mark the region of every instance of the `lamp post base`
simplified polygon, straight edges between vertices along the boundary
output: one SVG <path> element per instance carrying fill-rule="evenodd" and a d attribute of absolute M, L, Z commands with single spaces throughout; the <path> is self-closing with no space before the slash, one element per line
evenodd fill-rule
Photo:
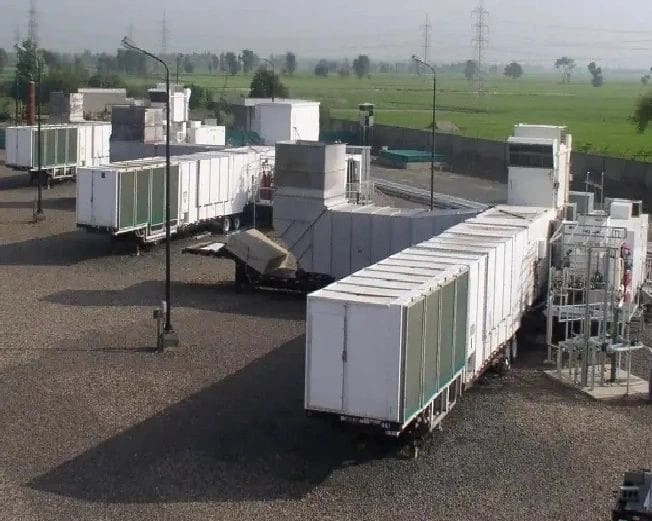
<path fill-rule="evenodd" d="M 158 351 L 163 352 L 167 352 L 172 351 L 179 347 L 179 338 L 175 331 L 172 330 L 168 332 L 164 331 L 159 334 L 157 340 L 157 347 Z"/>

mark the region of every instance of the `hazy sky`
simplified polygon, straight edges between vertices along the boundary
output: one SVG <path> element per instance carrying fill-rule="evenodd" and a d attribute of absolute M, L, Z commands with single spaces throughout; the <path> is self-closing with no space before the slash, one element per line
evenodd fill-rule
<path fill-rule="evenodd" d="M 472 12 L 479 0 L 357 0 L 300 1 L 296 0 L 245 0 L 225 2 L 213 0 L 36 0 L 39 14 L 39 35 L 43 47 L 65 51 L 114 51 L 132 23 L 137 43 L 156 51 L 161 49 L 161 20 L 166 9 L 169 29 L 168 51 L 221 50 L 252 48 L 262 55 L 292 50 L 303 56 L 320 57 L 336 57 L 366 52 L 373 58 L 404 59 L 415 53 L 422 54 L 423 36 L 419 28 L 428 13 L 432 24 L 432 61 L 439 62 L 468 59 L 472 54 L 473 22 Z M 648 67 L 652 65 L 652 1 L 646 0 L 484 0 L 488 12 L 489 40 L 486 55 L 489 62 L 520 61 L 548 66 L 560 55 L 571 55 L 579 62 L 597 61 L 605 67 Z M 29 0 L 0 0 L 0 46 L 11 47 L 18 27 L 24 36 L 26 29 Z"/>

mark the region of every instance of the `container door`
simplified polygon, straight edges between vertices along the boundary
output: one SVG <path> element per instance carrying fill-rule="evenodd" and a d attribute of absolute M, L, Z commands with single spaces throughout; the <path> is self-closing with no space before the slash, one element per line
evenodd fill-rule
<path fill-rule="evenodd" d="M 135 223 L 136 210 L 135 209 L 135 200 L 136 174 L 132 171 L 127 172 L 121 172 L 119 179 L 119 220 L 118 224 L 120 229 L 125 229 L 134 227 Z"/>
<path fill-rule="evenodd" d="M 170 168 L 170 214 L 169 218 L 173 226 L 174 225 L 178 224 L 179 214 L 179 165 L 172 165 Z"/>
<path fill-rule="evenodd" d="M 346 326 L 346 347 L 344 356 L 343 411 L 351 416 L 390 421 L 401 421 L 404 395 L 401 377 L 404 337 L 403 328 L 404 310 L 401 306 L 379 306 L 348 303 Z M 413 339 L 416 345 L 419 340 Z"/>
<path fill-rule="evenodd" d="M 56 147 L 56 136 L 58 129 L 47 129 L 43 134 L 45 138 L 45 143 L 47 152 L 45 159 L 43 163 L 49 166 L 57 166 Z"/>
<path fill-rule="evenodd" d="M 79 131 L 77 127 L 69 128 L 68 135 L 68 159 L 69 163 L 73 164 L 77 164 L 84 157 L 82 156 L 80 157 L 78 149 L 78 138 Z"/>
<path fill-rule="evenodd" d="M 455 372 L 463 369 L 466 363 L 467 355 L 467 331 L 468 317 L 469 295 L 469 274 L 467 272 L 456 280 L 455 285 L 455 361 L 454 368 Z"/>
<path fill-rule="evenodd" d="M 63 165 L 68 164 L 67 157 L 67 132 L 65 128 L 56 129 L 56 164 Z"/>
<path fill-rule="evenodd" d="M 309 301 L 308 308 L 307 334 L 308 338 L 306 377 L 306 407 L 339 412 L 342 408 L 343 359 L 345 334 L 345 307 L 341 305 L 318 301 Z"/>
<path fill-rule="evenodd" d="M 440 388 L 448 384 L 451 380 L 454 374 L 455 352 L 455 283 L 451 282 L 441 289 L 440 318 L 440 339 L 439 362 L 439 384 Z"/>
<path fill-rule="evenodd" d="M 422 400 L 424 404 L 429 402 L 439 391 L 438 373 L 439 353 L 439 347 L 440 295 L 439 290 L 435 290 L 434 292 L 426 296 L 425 303 L 424 326 L 425 333 L 424 338 L 423 381 L 423 395 Z"/>
<path fill-rule="evenodd" d="M 403 414 L 404 423 L 422 408 L 422 374 L 423 360 L 424 326 L 425 300 L 421 300 L 411 304 L 406 310 L 405 346 L 403 366 L 404 367 Z"/>
<path fill-rule="evenodd" d="M 151 205 L 150 222 L 152 229 L 159 229 L 165 224 L 165 168 L 153 168 L 151 176 Z"/>
<path fill-rule="evenodd" d="M 136 224 L 142 226 L 147 225 L 149 220 L 150 188 L 150 180 L 151 170 L 141 170 L 136 173 Z"/>

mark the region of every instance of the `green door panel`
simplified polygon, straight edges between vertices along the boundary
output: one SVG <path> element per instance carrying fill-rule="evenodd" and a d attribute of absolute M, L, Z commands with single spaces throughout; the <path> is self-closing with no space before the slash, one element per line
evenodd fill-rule
<path fill-rule="evenodd" d="M 153 228 L 163 226 L 165 222 L 165 168 L 156 168 L 152 170 L 151 185 L 151 205 L 150 224 Z"/>
<path fill-rule="evenodd" d="M 404 374 L 404 421 L 421 409 L 421 388 L 422 368 L 423 346 L 423 325 L 425 301 L 421 300 L 410 305 L 406 312 L 406 326 Z"/>
<path fill-rule="evenodd" d="M 440 297 L 439 290 L 436 291 L 426 296 L 425 303 L 425 325 L 423 375 L 423 391 L 422 402 L 425 403 L 438 393 L 439 389 L 438 375 L 439 341 L 439 327 Z"/>
<path fill-rule="evenodd" d="M 150 182 L 151 170 L 144 170 L 136 173 L 136 225 L 147 225 L 149 221 L 150 191 Z"/>
<path fill-rule="evenodd" d="M 119 228 L 124 229 L 133 227 L 135 224 L 135 172 L 123 172 L 120 174 L 119 203 Z"/>

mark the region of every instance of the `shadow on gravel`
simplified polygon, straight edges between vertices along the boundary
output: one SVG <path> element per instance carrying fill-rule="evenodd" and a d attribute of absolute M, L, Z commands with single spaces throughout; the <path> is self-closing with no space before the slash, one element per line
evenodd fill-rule
<path fill-rule="evenodd" d="M 0 245 L 0 265 L 31 265 L 40 266 L 59 265 L 66 266 L 112 254 L 112 246 L 105 236 L 94 236 L 82 231 L 73 231 L 42 238 L 36 238 L 21 242 Z"/>
<path fill-rule="evenodd" d="M 0 175 L 0 191 L 9 190 L 14 190 L 28 187 L 28 174 L 24 173 L 12 173 L 8 175 Z M 0 167 L 4 166 L 4 162 L 0 162 Z"/>
<path fill-rule="evenodd" d="M 304 337 L 299 337 L 235 373 L 140 424 L 34 479 L 28 485 L 34 489 L 94 502 L 121 503 L 213 501 L 256 501 L 302 497 L 327 478 L 334 469 L 388 456 L 397 450 L 394 442 L 372 440 L 364 447 L 357 444 L 355 434 L 332 426 L 327 422 L 306 417 L 303 411 Z"/>
<path fill-rule="evenodd" d="M 305 296 L 270 292 L 264 293 L 258 292 L 236 293 L 234 284 L 230 282 L 208 284 L 173 282 L 171 288 L 175 306 L 231 314 L 292 320 L 303 318 L 305 310 Z M 147 281 L 119 290 L 66 290 L 46 296 L 41 300 L 61 305 L 99 307 L 112 306 L 132 306 L 155 307 L 159 305 L 164 291 L 164 281 Z"/>
<path fill-rule="evenodd" d="M 43 208 L 46 210 L 53 210 L 76 211 L 76 201 L 75 197 L 61 197 L 59 198 L 43 198 Z M 33 201 L 13 201 L 9 202 L 0 202 L 0 209 L 32 209 L 34 205 Z"/>

